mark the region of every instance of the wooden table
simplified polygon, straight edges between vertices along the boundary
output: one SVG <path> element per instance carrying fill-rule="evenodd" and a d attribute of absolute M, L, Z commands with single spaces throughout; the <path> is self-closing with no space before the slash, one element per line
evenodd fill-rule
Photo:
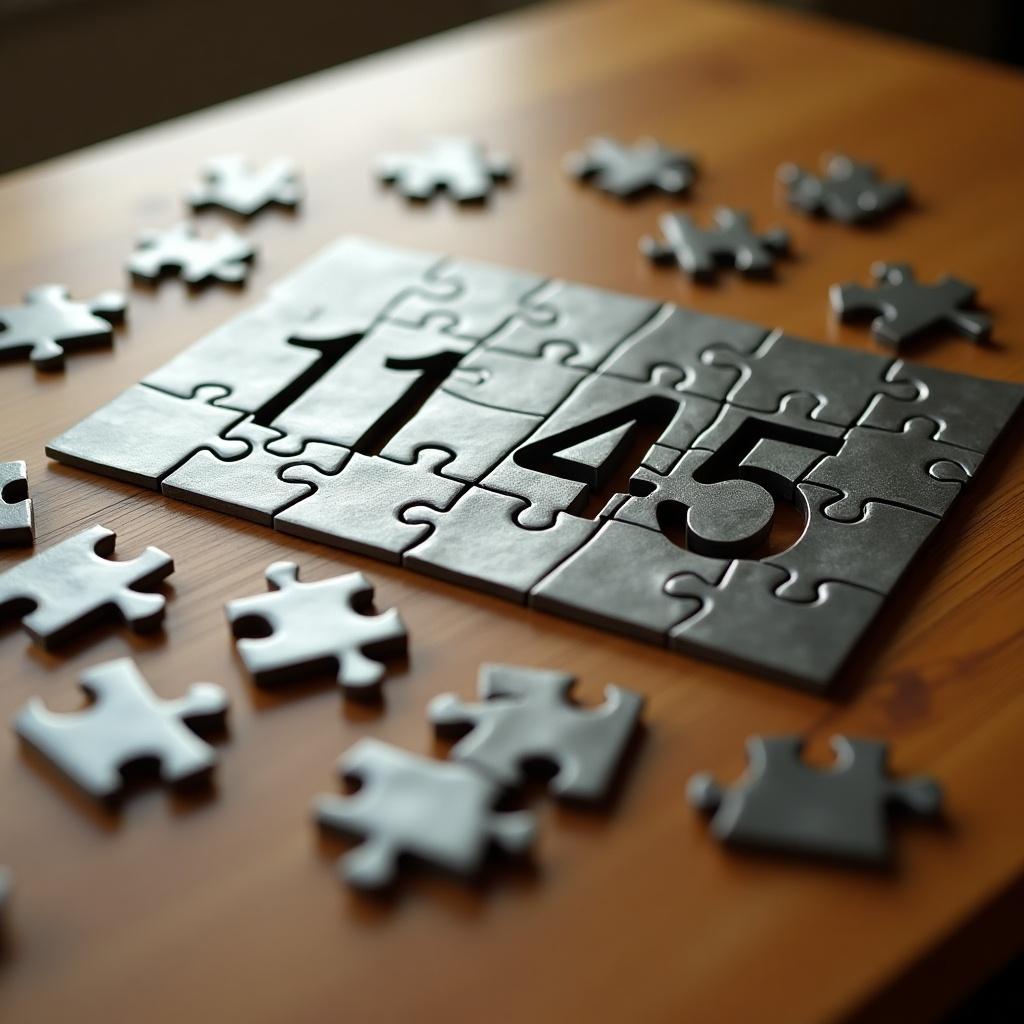
<path fill-rule="evenodd" d="M 108 658 L 131 654 L 159 693 L 170 696 L 199 678 L 226 685 L 234 701 L 214 794 L 206 801 L 175 800 L 157 787 L 135 794 L 118 817 L 97 810 L 0 730 L 0 857 L 18 876 L 10 947 L 0 972 L 0 1020 L 16 1022 L 89 1021 L 719 1021 L 924 1020 L 955 1000 L 1019 946 L 1024 862 L 1022 636 L 1024 463 L 1011 430 L 886 613 L 831 701 L 290 538 L 46 461 L 43 443 L 263 293 L 267 285 L 344 231 L 484 259 L 668 300 L 870 349 L 867 330 L 836 325 L 826 312 L 829 283 L 862 278 L 875 258 L 912 259 L 925 280 L 947 270 L 977 282 L 997 324 L 997 344 L 982 349 L 950 336 L 913 353 L 923 363 L 998 378 L 1024 377 L 1024 303 L 1019 205 L 1024 169 L 1024 80 L 1014 72 L 831 24 L 729 3 L 629 0 L 541 8 L 390 53 L 12 175 L 0 184 L 2 301 L 51 279 L 87 296 L 117 283 L 135 233 L 181 216 L 183 190 L 204 157 L 221 152 L 294 155 L 305 171 L 310 199 L 296 217 L 270 212 L 247 227 L 262 253 L 246 292 L 214 287 L 192 297 L 176 281 L 131 293 L 130 325 L 112 348 L 72 357 L 64 374 L 36 374 L 26 362 L 2 366 L 2 457 L 28 459 L 41 549 L 97 520 L 118 531 L 121 558 L 153 542 L 175 556 L 165 634 L 142 640 L 119 628 L 101 629 L 57 655 L 41 654 L 12 623 L 0 638 L 2 719 L 36 694 L 57 710 L 79 706 L 78 672 Z M 430 696 L 450 688 L 469 695 L 481 660 L 552 666 L 580 674 L 587 700 L 616 680 L 648 695 L 648 732 L 612 811 L 586 814 L 537 799 L 542 828 L 536 871 L 493 870 L 481 891 L 417 872 L 391 904 L 354 896 L 335 881 L 332 862 L 345 845 L 319 839 L 308 815 L 311 795 L 334 788 L 334 758 L 363 735 L 426 753 L 434 749 L 423 714 Z M 726 853 L 682 800 L 685 781 L 697 769 L 738 776 L 749 733 L 807 732 L 816 758 L 837 730 L 891 739 L 898 773 L 934 772 L 948 789 L 949 828 L 900 828 L 898 869 L 882 875 Z M 221 608 L 226 599 L 263 591 L 262 569 L 278 558 L 297 558 L 309 580 L 356 567 L 376 581 L 379 608 L 398 606 L 411 628 L 411 660 L 388 680 L 382 709 L 343 703 L 328 682 L 269 694 L 253 689 L 235 656 Z M 751 208 L 760 223 L 788 225 L 798 254 L 771 285 L 724 275 L 718 287 L 699 287 L 647 265 L 635 247 L 669 200 L 622 206 L 567 179 L 558 166 L 564 153 L 592 133 L 656 136 L 699 152 L 704 172 L 686 208 L 702 216 L 721 203 Z M 367 168 L 378 152 L 448 129 L 478 135 L 518 157 L 521 174 L 486 210 L 458 210 L 444 201 L 415 208 L 375 185 Z M 772 187 L 775 166 L 787 159 L 809 166 L 834 147 L 873 159 L 914 183 L 915 207 L 876 230 L 857 231 L 792 214 Z"/>

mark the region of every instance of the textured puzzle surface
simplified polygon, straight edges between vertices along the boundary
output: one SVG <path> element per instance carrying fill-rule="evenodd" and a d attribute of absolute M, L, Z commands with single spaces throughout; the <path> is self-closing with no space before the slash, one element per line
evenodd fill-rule
<path fill-rule="evenodd" d="M 1022 401 L 1023 388 L 912 365 L 898 359 L 805 342 L 767 328 L 512 270 L 343 238 L 272 289 L 269 298 L 201 340 L 48 446 L 51 457 L 356 552 L 377 557 L 596 626 L 818 688 L 830 682 Z M 786 548 L 773 540 L 781 506 L 792 505 L 804 522 L 803 534 Z"/>

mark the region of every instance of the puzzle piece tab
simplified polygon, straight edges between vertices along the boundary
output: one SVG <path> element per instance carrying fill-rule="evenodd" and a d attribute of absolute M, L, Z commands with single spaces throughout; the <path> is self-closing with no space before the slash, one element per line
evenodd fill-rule
<path fill-rule="evenodd" d="M 233 231 L 225 229 L 210 237 L 200 236 L 193 226 L 181 223 L 160 231 L 151 231 L 141 237 L 126 266 L 134 277 L 155 281 L 168 273 L 176 273 L 190 286 L 200 285 L 212 279 L 225 283 L 240 284 L 248 275 L 256 250 L 245 238 Z"/>
<path fill-rule="evenodd" d="M 32 502 L 29 493 L 26 465 L 24 461 L 0 462 L 0 546 L 31 545 L 34 541 L 34 524 Z"/>
<path fill-rule="evenodd" d="M 646 190 L 656 189 L 669 194 L 678 194 L 690 187 L 696 176 L 696 162 L 690 154 L 670 149 L 651 137 L 642 139 L 628 146 L 610 137 L 597 137 L 589 140 L 584 151 L 570 154 L 566 160 L 566 168 L 572 176 L 591 181 L 597 188 L 622 198 L 630 198 Z"/>
<path fill-rule="evenodd" d="M 504 155 L 488 154 L 482 144 L 466 137 L 440 137 L 433 140 L 421 151 L 387 154 L 378 161 L 377 176 L 386 183 L 393 184 L 405 198 L 422 201 L 430 199 L 436 191 L 443 189 L 457 202 L 478 202 L 486 200 L 490 193 L 494 182 L 508 179 L 512 174 L 512 164 Z"/>
<path fill-rule="evenodd" d="M 272 203 L 294 209 L 302 199 L 303 191 L 295 165 L 290 160 L 276 159 L 258 167 L 243 157 L 233 155 L 214 158 L 208 161 L 203 170 L 201 179 L 189 192 L 188 201 L 193 208 L 198 209 L 209 206 L 217 206 L 248 218 Z"/>
<path fill-rule="evenodd" d="M 879 216 L 906 202 L 910 189 L 905 181 L 886 182 L 880 178 L 875 167 L 838 154 L 824 161 L 825 174 L 821 177 L 809 173 L 789 162 L 778 169 L 778 179 L 786 188 L 788 201 L 791 205 L 808 213 L 824 215 L 847 224 L 858 224 Z"/>

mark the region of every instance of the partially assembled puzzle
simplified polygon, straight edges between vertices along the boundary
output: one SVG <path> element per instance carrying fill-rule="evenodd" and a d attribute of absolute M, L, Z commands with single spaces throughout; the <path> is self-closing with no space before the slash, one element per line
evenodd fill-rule
<path fill-rule="evenodd" d="M 344 238 L 273 288 L 267 300 L 219 328 L 53 441 L 46 451 L 59 461 L 160 490 L 165 494 L 692 654 L 716 658 L 818 689 L 828 685 L 1022 401 L 1023 388 L 904 363 L 898 359 L 797 340 L 779 331 L 528 273 Z M 805 521 L 803 531 L 787 549 L 771 542 L 777 506 L 793 504 Z"/>

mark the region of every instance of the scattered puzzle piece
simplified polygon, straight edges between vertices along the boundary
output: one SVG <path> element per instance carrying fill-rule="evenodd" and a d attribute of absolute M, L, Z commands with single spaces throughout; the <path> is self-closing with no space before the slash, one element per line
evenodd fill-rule
<path fill-rule="evenodd" d="M 841 318 L 848 319 L 870 311 L 880 313 L 871 323 L 873 336 L 880 342 L 898 349 L 906 342 L 925 332 L 941 326 L 951 327 L 969 339 L 979 343 L 988 340 L 991 330 L 991 317 L 962 308 L 975 301 L 976 290 L 973 285 L 952 276 L 944 276 L 934 285 L 923 285 L 917 281 L 909 264 L 876 263 L 870 269 L 877 284 L 874 289 L 867 289 L 856 283 L 833 285 L 829 293 L 832 307 Z"/>
<path fill-rule="evenodd" d="M 667 148 L 655 139 L 644 138 L 629 146 L 607 136 L 589 139 L 585 151 L 570 154 L 566 160 L 566 168 L 570 174 L 580 179 L 589 180 L 600 189 L 622 198 L 632 197 L 643 191 L 655 189 L 671 194 L 678 194 L 689 188 L 696 176 L 696 164 L 692 155 Z"/>
<path fill-rule="evenodd" d="M 436 761 L 414 755 L 374 739 L 364 738 L 343 755 L 337 766 L 341 776 L 362 782 L 360 790 L 349 796 L 322 795 L 314 803 L 314 814 L 321 827 L 360 837 L 365 841 L 338 861 L 345 881 L 359 889 L 381 889 L 395 882 L 401 856 L 408 855 L 461 876 L 474 877 L 482 867 L 489 847 L 493 844 L 512 854 L 526 854 L 534 841 L 536 826 L 533 815 L 526 811 L 499 813 L 492 809 L 502 791 L 498 783 L 460 764 Z"/>
<path fill-rule="evenodd" d="M 32 638 L 47 649 L 52 649 L 101 618 L 114 613 L 136 632 L 149 632 L 159 627 L 164 617 L 165 598 L 159 594 L 138 592 L 137 588 L 153 587 L 173 572 L 173 559 L 158 548 L 149 547 L 138 557 L 125 561 L 111 561 L 117 535 L 103 526 L 97 525 L 70 537 L 22 562 L 0 575 L 0 612 L 22 616 L 22 625 Z"/>
<path fill-rule="evenodd" d="M 581 708 L 570 700 L 575 678 L 560 672 L 490 664 L 481 667 L 478 684 L 480 703 L 465 703 L 453 694 L 438 695 L 429 704 L 428 717 L 442 735 L 471 731 L 453 747 L 450 757 L 481 770 L 508 787 L 520 783 L 527 763 L 540 760 L 557 767 L 557 774 L 550 780 L 550 788 L 562 798 L 595 801 L 606 797 L 629 740 L 637 726 L 644 701 L 640 694 L 612 685 L 606 686 L 604 703 L 596 708 Z"/>
<path fill-rule="evenodd" d="M 876 740 L 835 737 L 830 742 L 836 756 L 835 765 L 825 770 L 808 765 L 802 760 L 803 740 L 796 736 L 753 737 L 747 741 L 748 772 L 740 782 L 728 788 L 721 787 L 710 774 L 699 774 L 690 779 L 686 792 L 691 805 L 714 814 L 710 828 L 714 837 L 726 844 L 884 866 L 891 854 L 886 815 L 896 805 L 922 818 L 937 819 L 941 812 L 942 790 L 930 776 L 895 781 L 887 775 L 887 744 Z"/>
<path fill-rule="evenodd" d="M 272 593 L 230 601 L 225 608 L 236 639 L 239 654 L 258 685 L 272 685 L 327 668 L 336 670 L 338 683 L 349 697 L 378 698 L 385 667 L 376 658 L 404 655 L 408 633 L 396 609 L 374 615 L 360 614 L 372 609 L 373 587 L 362 573 L 355 572 L 312 583 L 298 582 L 298 566 L 293 562 L 276 562 L 269 566 L 265 575 Z"/>
<path fill-rule="evenodd" d="M 778 171 L 778 178 L 786 188 L 788 201 L 791 205 L 808 213 L 824 215 L 847 224 L 861 223 L 885 213 L 906 202 L 910 190 L 904 181 L 885 182 L 879 176 L 876 168 L 872 165 L 855 161 L 844 155 L 834 155 L 824 161 L 825 174 L 822 178 L 809 173 L 792 163 L 783 164 Z"/>
<path fill-rule="evenodd" d="M 217 206 L 248 218 L 272 203 L 293 209 L 302 200 L 303 192 L 297 170 L 290 160 L 276 159 L 258 167 L 241 156 L 222 156 L 210 160 L 204 167 L 200 181 L 190 190 L 188 198 L 190 205 L 197 209 L 209 206 Z"/>
<path fill-rule="evenodd" d="M 257 250 L 244 238 L 233 231 L 225 229 L 210 237 L 201 237 L 191 225 L 180 223 L 162 231 L 152 231 L 142 236 L 127 263 L 129 272 L 137 278 L 153 280 L 170 273 L 178 273 L 188 285 L 193 286 L 215 279 L 223 283 L 240 284 L 247 276 Z"/>
<path fill-rule="evenodd" d="M 81 676 L 81 686 L 95 702 L 79 712 L 53 715 L 37 698 L 27 703 L 13 723 L 17 734 L 91 796 L 105 801 L 117 797 L 122 787 L 122 770 L 141 761 L 157 761 L 161 781 L 176 786 L 209 776 L 216 762 L 214 750 L 186 727 L 186 723 L 223 726 L 228 706 L 228 698 L 222 687 L 207 683 L 193 684 L 185 697 L 167 702 L 156 697 L 130 657 L 95 665 Z"/>
<path fill-rule="evenodd" d="M 488 155 L 481 144 L 465 137 L 441 137 L 433 140 L 421 151 L 385 155 L 378 163 L 377 174 L 382 181 L 393 185 L 407 198 L 422 201 L 428 200 L 438 189 L 444 189 L 457 202 L 479 202 L 488 198 L 494 181 L 508 179 L 512 173 L 512 163 L 502 155 Z"/>
<path fill-rule="evenodd" d="M 64 285 L 46 284 L 33 289 L 26 294 L 24 304 L 16 307 L 0 307 L 0 359 L 16 357 L 27 352 L 32 363 L 40 370 L 58 370 L 63 368 L 65 353 L 80 348 L 112 343 L 112 325 L 123 322 L 126 305 L 124 295 L 115 291 L 105 292 L 86 302 L 73 301 Z"/>
<path fill-rule="evenodd" d="M 746 275 L 773 273 L 776 257 L 789 250 L 789 233 L 778 227 L 760 235 L 753 233 L 749 214 L 726 208 L 718 208 L 713 215 L 715 226 L 709 229 L 700 229 L 688 215 L 665 214 L 658 220 L 663 236 L 661 241 L 646 236 L 641 242 L 641 251 L 655 262 L 674 261 L 682 271 L 697 279 L 710 278 L 720 263 L 730 263 Z"/>
<path fill-rule="evenodd" d="M 24 461 L 0 462 L 0 546 L 31 545 L 34 541 L 34 524 L 32 502 L 29 493 L 26 465 Z"/>

